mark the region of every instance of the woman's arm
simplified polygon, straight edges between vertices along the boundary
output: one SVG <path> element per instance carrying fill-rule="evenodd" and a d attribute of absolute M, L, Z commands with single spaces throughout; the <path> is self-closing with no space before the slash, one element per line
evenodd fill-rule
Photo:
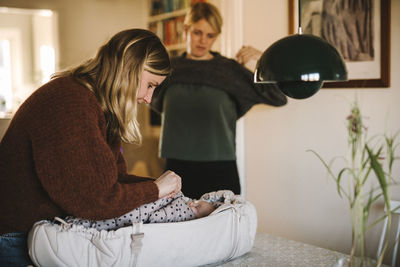
<path fill-rule="evenodd" d="M 56 94 L 45 98 L 41 108 L 35 111 L 30 122 L 29 133 L 31 137 L 32 154 L 35 170 L 45 192 L 53 202 L 67 213 L 76 217 L 91 219 L 103 219 L 117 217 L 141 205 L 158 199 L 159 193 L 157 185 L 151 180 L 139 180 L 134 183 L 123 183 L 119 182 L 118 157 L 114 152 L 115 148 L 107 142 L 106 124 L 104 116 L 93 94 L 84 87 L 79 87 L 75 84 L 71 85 L 60 84 Z"/>
<path fill-rule="evenodd" d="M 244 46 L 237 52 L 236 57 L 237 62 L 243 65 L 245 65 L 251 60 L 256 60 L 256 61 L 261 57 L 262 53 L 262 52 L 258 50 L 251 46 Z"/>
<path fill-rule="evenodd" d="M 281 106 L 287 104 L 287 99 L 285 95 L 280 91 L 276 84 L 272 83 L 266 84 L 254 84 L 254 87 L 260 98 L 261 103 L 267 104 L 275 106 Z M 255 48 L 251 46 L 243 46 L 236 55 L 237 62 L 244 66 L 250 61 L 253 60 L 258 61 L 262 54 L 262 52 Z M 253 77 L 250 78 L 253 79 Z"/>

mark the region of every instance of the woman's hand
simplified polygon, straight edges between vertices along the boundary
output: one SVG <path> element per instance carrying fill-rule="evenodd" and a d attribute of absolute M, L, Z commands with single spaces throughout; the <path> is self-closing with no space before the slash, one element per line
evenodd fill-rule
<path fill-rule="evenodd" d="M 159 198 L 162 198 L 167 196 L 170 197 L 174 196 L 176 193 L 180 192 L 181 188 L 181 177 L 175 173 L 169 170 L 164 173 L 157 179 L 156 178 L 155 182 L 159 190 Z"/>
<path fill-rule="evenodd" d="M 258 50 L 251 46 L 244 46 L 237 52 L 236 57 L 236 59 L 240 64 L 244 65 L 253 59 L 253 60 L 257 60 L 261 57 L 262 53 L 262 52 Z"/>

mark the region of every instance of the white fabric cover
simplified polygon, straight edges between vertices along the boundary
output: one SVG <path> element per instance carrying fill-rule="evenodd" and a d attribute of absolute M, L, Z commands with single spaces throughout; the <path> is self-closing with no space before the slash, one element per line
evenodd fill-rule
<path fill-rule="evenodd" d="M 132 266 L 196 266 L 227 261 L 240 256 L 250 251 L 253 245 L 257 226 L 257 216 L 255 208 L 250 202 L 240 199 L 236 199 L 235 204 L 224 204 L 207 217 L 184 222 L 148 224 L 136 224 L 113 231 L 98 231 L 94 229 L 86 229 L 81 226 L 66 224 L 54 224 L 49 221 L 40 221 L 35 224 L 29 234 L 28 239 L 29 254 L 35 266 Z"/>

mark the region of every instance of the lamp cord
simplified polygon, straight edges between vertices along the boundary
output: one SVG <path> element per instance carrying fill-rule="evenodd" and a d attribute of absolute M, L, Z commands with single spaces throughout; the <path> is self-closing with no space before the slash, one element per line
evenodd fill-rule
<path fill-rule="evenodd" d="M 298 34 L 302 34 L 301 19 L 301 0 L 298 0 Z"/>

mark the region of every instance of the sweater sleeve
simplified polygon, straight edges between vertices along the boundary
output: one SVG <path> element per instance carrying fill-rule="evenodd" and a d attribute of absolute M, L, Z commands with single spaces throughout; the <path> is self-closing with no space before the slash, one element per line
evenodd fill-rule
<path fill-rule="evenodd" d="M 276 84 L 272 83 L 267 83 L 269 84 L 255 84 L 255 90 L 262 100 L 262 103 L 274 106 L 282 106 L 286 104 L 287 104 L 287 98 L 280 90 Z"/>
<path fill-rule="evenodd" d="M 157 223 L 178 222 L 191 220 L 196 218 L 194 213 L 183 197 L 182 193 L 177 194 L 174 198 L 167 201 L 163 206 L 156 208 L 155 212 L 150 213 L 145 223 Z"/>
<path fill-rule="evenodd" d="M 245 77 L 244 79 L 250 82 L 250 83 L 258 97 L 260 103 L 261 103 L 273 106 L 282 106 L 287 104 L 287 98 L 280 90 L 277 85 L 273 83 L 263 84 L 258 84 L 254 83 L 253 73 L 249 70 L 235 61 L 235 64 L 238 69 L 237 73 L 242 73 Z"/>
<path fill-rule="evenodd" d="M 45 97 L 38 97 L 41 107 L 31 115 L 29 133 L 31 137 L 34 166 L 38 177 L 44 189 L 53 202 L 72 216 L 96 220 L 117 217 L 145 203 L 155 201 L 158 197 L 158 188 L 153 181 L 142 178 L 131 176 L 131 183 L 124 183 L 119 180 L 120 175 L 126 180 L 128 176 L 121 162 L 120 154 L 116 157 L 106 139 L 105 121 L 104 116 L 93 94 L 88 89 L 81 87 L 77 90 L 73 86 L 67 90 L 60 89 Z"/>
<path fill-rule="evenodd" d="M 238 117 L 242 116 L 253 106 L 260 103 L 275 106 L 284 106 L 287 102 L 287 98 L 279 89 L 275 84 L 255 84 L 252 72 L 247 69 L 236 61 L 222 56 L 217 53 L 213 53 L 215 57 L 211 60 L 199 61 L 186 59 L 184 56 L 172 59 L 173 71 L 169 79 L 165 79 L 153 96 L 152 108 L 158 111 L 162 111 L 163 98 L 170 85 L 177 84 L 183 84 L 204 85 L 225 91 L 233 97 L 237 104 L 238 112 Z"/>
<path fill-rule="evenodd" d="M 124 158 L 121 152 L 119 150 L 118 155 L 117 165 L 118 167 L 118 181 L 122 183 L 131 183 L 145 181 L 153 181 L 155 180 L 154 178 L 135 176 L 137 175 L 128 174 L 126 170 L 126 163 Z"/>

